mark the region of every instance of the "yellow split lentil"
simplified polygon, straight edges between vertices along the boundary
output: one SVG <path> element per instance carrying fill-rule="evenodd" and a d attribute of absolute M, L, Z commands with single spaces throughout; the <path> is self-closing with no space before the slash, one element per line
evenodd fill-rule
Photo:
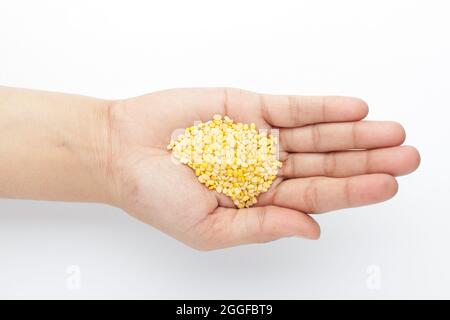
<path fill-rule="evenodd" d="M 273 135 L 258 131 L 255 124 L 234 123 L 228 116 L 223 117 L 217 114 L 213 116 L 212 120 L 198 124 L 188 128 L 168 145 L 166 149 L 171 150 L 176 159 L 192 168 L 199 181 L 211 190 L 224 194 L 232 199 L 235 205 L 239 208 L 249 207 L 257 202 L 257 195 L 267 191 L 276 177 L 278 170 L 283 165 L 277 158 L 277 139 Z"/>

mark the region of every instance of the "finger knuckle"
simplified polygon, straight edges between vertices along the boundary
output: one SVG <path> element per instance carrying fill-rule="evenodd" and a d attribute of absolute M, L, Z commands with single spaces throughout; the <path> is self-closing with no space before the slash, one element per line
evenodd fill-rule
<path fill-rule="evenodd" d="M 320 212 L 318 193 L 317 180 L 310 180 L 304 192 L 304 201 L 306 209 L 309 212 L 317 213 Z"/>

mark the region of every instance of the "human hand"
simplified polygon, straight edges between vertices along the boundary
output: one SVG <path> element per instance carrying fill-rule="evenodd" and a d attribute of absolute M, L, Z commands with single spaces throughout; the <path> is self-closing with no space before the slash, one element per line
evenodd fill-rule
<path fill-rule="evenodd" d="M 177 89 L 158 92 L 126 100 L 121 100 L 110 104 L 108 115 L 110 146 L 108 166 L 115 194 L 113 203 L 137 218 L 197 249 L 208 250 L 248 243 L 265 242 L 283 237 L 298 236 L 316 240 L 320 234 L 320 228 L 310 215 L 345 208 L 360 206 L 385 201 L 396 194 L 398 186 L 394 177 L 412 172 L 419 166 L 420 155 L 414 147 L 402 146 L 406 133 L 400 124 L 393 122 L 359 121 L 366 117 L 368 110 L 366 103 L 359 99 L 346 97 L 318 97 L 266 95 L 235 89 L 208 88 L 204 89 Z M 173 161 L 166 147 L 174 130 L 191 126 L 197 121 L 209 121 L 214 114 L 227 115 L 237 122 L 255 123 L 259 129 L 268 128 L 279 128 L 280 156 L 283 166 L 269 191 L 259 196 L 257 205 L 247 209 L 236 209 L 230 199 L 200 184 L 192 170 L 186 166 Z"/>

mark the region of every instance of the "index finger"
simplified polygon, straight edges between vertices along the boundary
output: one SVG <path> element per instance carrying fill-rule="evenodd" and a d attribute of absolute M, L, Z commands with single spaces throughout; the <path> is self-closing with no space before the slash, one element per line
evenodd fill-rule
<path fill-rule="evenodd" d="M 329 122 L 338 122 L 357 121 L 366 117 L 368 113 L 368 104 L 359 98 L 339 96 L 307 96 L 285 95 L 278 95 L 260 94 L 261 112 L 264 120 L 273 126 L 278 127 L 298 127 L 310 124 Z"/>

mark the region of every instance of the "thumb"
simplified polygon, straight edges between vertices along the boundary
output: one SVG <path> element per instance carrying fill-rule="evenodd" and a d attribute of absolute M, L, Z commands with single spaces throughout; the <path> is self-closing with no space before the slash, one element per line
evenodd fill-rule
<path fill-rule="evenodd" d="M 209 250 L 245 244 L 266 242 L 276 240 L 284 237 L 297 236 L 309 239 L 318 239 L 320 235 L 320 228 L 317 222 L 308 215 L 302 212 L 286 208 L 274 206 L 263 206 L 250 208 L 240 209 L 219 207 L 203 221 L 198 226 L 197 232 L 201 235 L 194 247 L 203 250 Z"/>

